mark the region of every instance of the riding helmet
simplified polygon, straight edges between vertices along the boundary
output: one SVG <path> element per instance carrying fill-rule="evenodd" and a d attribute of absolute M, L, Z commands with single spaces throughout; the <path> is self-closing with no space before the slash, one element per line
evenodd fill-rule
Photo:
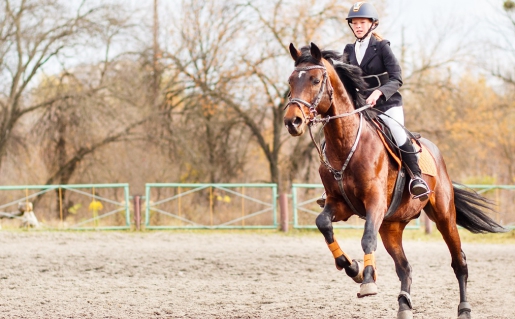
<path fill-rule="evenodd" d="M 376 9 L 375 8 L 372 4 L 362 1 L 358 2 L 356 2 L 351 8 L 346 19 L 349 23 L 354 18 L 367 18 L 371 19 L 373 23 L 377 25 L 379 22 L 379 16 Z"/>

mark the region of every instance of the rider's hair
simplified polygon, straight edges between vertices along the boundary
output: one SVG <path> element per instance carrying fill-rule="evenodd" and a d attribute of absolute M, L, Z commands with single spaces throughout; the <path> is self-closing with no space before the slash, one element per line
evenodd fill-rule
<path fill-rule="evenodd" d="M 382 41 L 384 39 L 378 32 L 374 31 L 373 30 L 372 35 L 377 39 L 375 40 Z"/>

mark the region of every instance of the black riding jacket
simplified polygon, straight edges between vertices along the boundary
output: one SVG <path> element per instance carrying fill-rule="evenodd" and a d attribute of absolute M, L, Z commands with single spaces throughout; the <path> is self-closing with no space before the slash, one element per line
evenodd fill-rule
<path fill-rule="evenodd" d="M 403 106 L 402 97 L 398 90 L 403 85 L 400 66 L 390 47 L 390 42 L 386 40 L 379 41 L 372 35 L 361 64 L 358 64 L 355 52 L 355 44 L 347 44 L 344 50 L 344 56 L 346 56 L 347 62 L 353 65 L 358 66 L 362 69 L 363 76 L 372 75 L 377 75 L 388 72 L 388 80 L 384 81 L 377 89 L 383 93 L 377 101 L 375 107 L 383 112 L 394 106 Z M 365 91 L 364 95 L 366 99 L 374 90 Z"/>

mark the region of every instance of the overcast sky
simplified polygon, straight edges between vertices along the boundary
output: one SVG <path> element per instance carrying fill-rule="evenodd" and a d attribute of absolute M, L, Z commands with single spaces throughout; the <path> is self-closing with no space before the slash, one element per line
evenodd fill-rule
<path fill-rule="evenodd" d="M 452 53 L 458 43 L 463 43 L 467 45 L 467 53 L 470 52 L 470 64 L 464 66 L 477 69 L 480 74 L 479 69 L 489 64 L 510 59 L 513 64 L 513 55 L 502 51 L 496 50 L 495 45 L 506 46 L 509 40 L 503 37 L 498 30 L 503 26 L 511 27 L 504 15 L 502 8 L 504 0 L 386 0 L 385 10 L 386 14 L 380 25 L 379 31 L 383 33 L 385 37 L 391 41 L 392 50 L 397 53 L 401 50 L 402 36 L 404 32 L 404 43 L 409 47 L 419 48 L 425 44 L 430 45 L 437 39 L 439 34 L 443 34 L 446 38 L 442 45 L 442 52 Z"/>
<path fill-rule="evenodd" d="M 425 36 L 434 29 L 438 30 L 443 28 L 449 27 L 449 31 L 448 35 L 450 38 L 467 36 L 479 42 L 487 40 L 488 36 L 492 34 L 492 21 L 501 21 L 503 13 L 502 8 L 503 0 L 391 0 L 387 0 L 386 15 L 382 22 L 384 22 L 384 30 L 392 40 L 400 41 L 401 37 L 401 30 L 404 30 L 406 42 L 411 42 Z"/>
<path fill-rule="evenodd" d="M 511 58 L 511 63 L 515 63 L 515 54 L 509 55 L 503 52 L 493 50 L 491 43 L 502 45 L 512 40 L 500 37 L 499 32 L 494 31 L 496 22 L 506 24 L 507 20 L 503 16 L 504 12 L 502 8 L 503 0 L 383 0 L 385 12 L 381 17 L 378 31 L 387 39 L 391 41 L 391 46 L 395 53 L 399 55 L 402 45 L 404 35 L 404 44 L 413 54 L 411 58 L 416 59 L 421 47 L 428 47 L 445 37 L 438 54 L 445 56 L 453 53 L 457 45 L 467 45 L 467 55 L 470 51 L 469 67 L 479 63 L 480 68 L 489 63 L 495 63 Z M 121 1 L 131 9 L 141 8 L 141 14 L 147 16 L 146 23 L 150 23 L 151 19 L 147 15 L 151 16 L 153 0 L 110 0 L 114 1 Z M 168 17 L 163 13 L 169 11 L 180 5 L 181 0 L 159 0 L 160 6 L 159 11 L 163 12 L 160 21 L 161 27 L 166 26 Z M 331 48 L 333 49 L 342 50 L 346 43 L 342 43 L 340 48 Z M 381 0 L 368 0 L 374 4 Z M 462 69 L 462 65 L 458 65 L 458 70 Z M 91 0 L 94 2 L 103 0 Z"/>

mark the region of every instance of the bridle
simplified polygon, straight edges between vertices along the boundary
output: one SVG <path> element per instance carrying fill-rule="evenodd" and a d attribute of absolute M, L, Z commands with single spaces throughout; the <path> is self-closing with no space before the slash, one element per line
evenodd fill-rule
<path fill-rule="evenodd" d="M 335 177 L 335 179 L 341 178 L 343 171 L 346 167 L 356 148 L 360 138 L 362 123 L 362 111 L 373 106 L 368 104 L 362 107 L 349 112 L 332 116 L 318 117 L 318 113 L 317 108 L 323 96 L 326 86 L 328 91 L 330 102 L 329 109 L 333 103 L 333 88 L 328 79 L 327 70 L 325 66 L 321 65 L 312 65 L 314 66 L 295 67 L 294 71 L 309 71 L 315 69 L 321 69 L 323 73 L 322 83 L 319 91 L 311 103 L 299 98 L 292 98 L 290 95 L 284 109 L 285 109 L 292 105 L 297 105 L 300 109 L 304 118 L 305 123 L 307 124 L 310 136 L 318 152 L 321 162 L 325 164 Z M 324 127 L 330 120 L 349 116 L 357 113 L 360 113 L 360 122 L 355 142 L 342 170 L 337 170 L 332 167 L 327 160 L 325 154 L 320 145 L 315 139 L 312 132 L 312 128 L 313 124 L 322 123 Z M 305 105 L 309 110 L 311 117 L 307 117 L 301 105 L 301 104 Z"/>
<path fill-rule="evenodd" d="M 333 176 L 338 183 L 341 193 L 345 200 L 357 216 L 364 217 L 354 207 L 349 200 L 344 190 L 343 179 L 343 174 L 351 159 L 359 143 L 362 130 L 363 115 L 361 112 L 373 106 L 371 105 L 366 105 L 353 111 L 332 116 L 318 117 L 318 112 L 316 109 L 322 98 L 327 85 L 330 102 L 329 109 L 333 103 L 333 88 L 328 80 L 327 69 L 322 65 L 314 65 L 316 66 L 296 67 L 293 71 L 307 71 L 315 69 L 321 69 L 323 72 L 323 80 L 319 91 L 311 103 L 308 102 L 299 98 L 293 98 L 290 96 L 284 108 L 285 109 L 292 105 L 297 105 L 300 109 L 302 113 L 309 130 L 310 136 L 318 152 L 320 160 L 333 175 Z M 341 169 L 339 170 L 334 168 L 329 162 L 325 154 L 325 148 L 322 150 L 321 143 L 316 141 L 313 135 L 311 127 L 315 124 L 322 123 L 324 127 L 330 120 L 349 116 L 357 113 L 360 115 L 358 131 L 357 130 L 356 138 L 350 151 Z M 301 105 L 301 104 L 307 106 L 312 117 L 307 117 Z"/>
<path fill-rule="evenodd" d="M 324 65 L 315 65 L 313 66 L 299 67 L 295 67 L 294 71 L 309 71 L 315 69 L 321 69 L 323 73 L 323 77 L 321 86 L 319 91 L 312 102 L 310 103 L 306 101 L 299 98 L 291 98 L 290 94 L 288 101 L 284 107 L 284 109 L 288 108 L 290 105 L 295 104 L 299 107 L 303 115 L 305 121 L 310 128 L 314 123 L 318 115 L 318 111 L 316 109 L 322 98 L 327 84 L 327 86 L 330 102 L 330 107 L 333 102 L 333 89 L 331 83 L 326 80 L 328 79 L 327 70 Z M 300 104 L 307 106 L 312 117 L 308 118 Z"/>
<path fill-rule="evenodd" d="M 335 116 L 318 117 L 318 112 L 316 109 L 322 98 L 327 84 L 327 86 L 330 102 L 329 109 L 333 103 L 333 93 L 334 91 L 330 82 L 328 80 L 327 69 L 322 65 L 313 65 L 315 66 L 295 67 L 293 71 L 307 71 L 315 69 L 321 69 L 323 72 L 323 77 L 321 86 L 319 91 L 311 103 L 299 98 L 291 98 L 290 94 L 288 101 L 283 108 L 285 109 L 294 104 L 299 107 L 303 115 L 305 121 L 309 128 L 311 134 L 311 126 L 318 123 L 322 123 L 327 124 L 331 120 L 348 116 L 364 111 L 364 110 L 372 107 L 372 105 L 367 104 L 362 107 L 347 113 L 343 113 Z M 302 104 L 309 108 L 309 112 L 312 116 L 308 118 L 300 104 Z"/>

